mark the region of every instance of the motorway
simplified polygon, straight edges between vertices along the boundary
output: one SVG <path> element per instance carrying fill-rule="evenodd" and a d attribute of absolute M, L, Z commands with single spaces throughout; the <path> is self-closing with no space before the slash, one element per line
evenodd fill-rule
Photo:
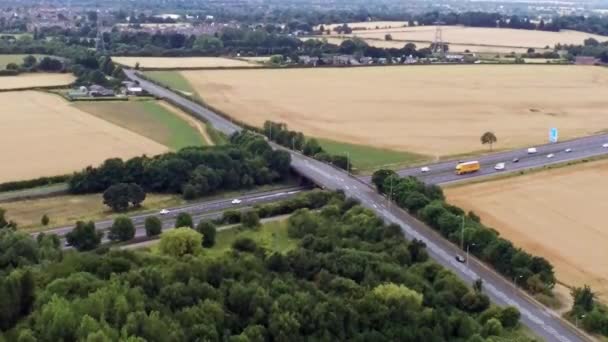
<path fill-rule="evenodd" d="M 392 205 L 388 201 L 367 183 L 327 164 L 312 159 L 290 150 L 292 158 L 292 169 L 321 186 L 330 190 L 342 189 L 347 196 L 358 199 L 362 205 L 372 210 L 387 223 L 395 223 L 401 226 L 407 239 L 418 239 L 426 244 L 429 255 L 440 264 L 452 271 L 469 284 L 480 278 L 484 280 L 484 290 L 493 302 L 499 305 L 511 305 L 517 307 L 521 313 L 521 322 L 530 328 L 536 335 L 547 341 L 583 341 L 587 339 L 555 314 L 538 303 L 530 299 L 528 295 L 513 286 L 511 282 L 500 276 L 473 257 L 469 257 L 469 264 L 458 263 L 453 256 L 462 252 L 458 248 L 440 236 L 433 230 L 421 223 L 401 209 Z M 229 121 L 197 104 L 190 101 L 171 91 L 141 79 L 130 70 L 125 72 L 131 79 L 139 81 L 142 88 L 154 95 L 171 100 L 175 104 L 185 108 L 194 115 L 211 124 L 217 129 L 226 134 L 231 134 L 241 129 Z M 277 145 L 272 145 L 276 148 L 283 148 Z M 538 153 L 544 153 L 540 148 Z"/>
<path fill-rule="evenodd" d="M 557 143 L 535 146 L 538 152 L 530 155 L 526 149 L 518 149 L 506 152 L 495 153 L 473 158 L 466 158 L 425 165 L 430 169 L 425 173 L 421 172 L 420 167 L 402 169 L 396 172 L 401 176 L 414 176 L 427 183 L 440 184 L 449 184 L 469 180 L 473 178 L 490 177 L 502 173 L 510 173 L 523 170 L 538 168 L 545 166 L 590 158 L 608 154 L 608 149 L 602 146 L 608 142 L 608 134 L 599 134 Z M 477 160 L 481 165 L 481 169 L 473 174 L 455 175 L 455 166 L 460 161 L 470 161 Z M 497 171 L 493 167 L 500 162 L 505 162 L 505 170 Z M 371 176 L 363 176 L 362 180 L 367 183 L 371 183 Z M 517 163 L 512 162 L 514 158 L 520 159 Z M 548 154 L 553 154 L 553 158 L 547 158 Z M 569 148 L 572 152 L 564 152 Z"/>
<path fill-rule="evenodd" d="M 308 189 L 307 187 L 294 186 L 270 191 L 257 192 L 240 195 L 237 198 L 242 201 L 238 205 L 232 204 L 233 198 L 197 202 L 173 208 L 166 215 L 161 215 L 157 212 L 153 212 L 130 216 L 136 228 L 136 238 L 145 235 L 144 223 L 147 217 L 154 216 L 158 216 L 161 220 L 163 224 L 163 228 L 173 227 L 177 215 L 184 212 L 191 215 L 195 224 L 203 218 L 216 218 L 222 215 L 222 211 L 229 209 L 236 209 L 241 210 L 245 208 L 249 208 L 255 205 L 279 201 L 291 198 L 300 193 Z M 64 238 L 66 234 L 73 230 L 74 225 L 61 227 L 47 230 L 43 233 L 51 234 L 55 234 L 61 238 Z M 113 223 L 113 219 L 108 219 L 95 222 L 95 226 L 97 230 L 104 231 L 109 229 Z M 33 233 L 32 236 L 36 236 L 40 233 Z"/>

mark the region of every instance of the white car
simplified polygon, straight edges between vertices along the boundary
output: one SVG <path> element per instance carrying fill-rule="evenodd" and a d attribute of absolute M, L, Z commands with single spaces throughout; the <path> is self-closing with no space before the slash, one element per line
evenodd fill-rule
<path fill-rule="evenodd" d="M 463 256 L 459 255 L 456 255 L 455 258 L 458 262 L 463 263 L 467 262 L 466 261 L 466 260 Z"/>
<path fill-rule="evenodd" d="M 425 173 L 430 171 L 430 168 L 425 166 L 426 167 L 423 167 L 419 170 L 423 173 Z"/>
<path fill-rule="evenodd" d="M 533 147 L 532 148 L 528 148 L 527 151 L 528 154 L 532 154 L 537 153 L 537 149 Z"/>
<path fill-rule="evenodd" d="M 240 204 L 242 201 L 238 199 L 233 199 L 231 203 L 235 205 Z"/>
<path fill-rule="evenodd" d="M 554 156 L 554 154 L 549 154 L 548 153 L 547 158 L 553 158 Z"/>
<path fill-rule="evenodd" d="M 568 148 L 564 150 L 566 151 L 564 152 L 568 153 L 572 152 L 572 149 L 570 148 Z"/>
<path fill-rule="evenodd" d="M 171 212 L 167 209 L 163 209 L 161 210 L 160 211 L 160 215 L 166 215 L 170 213 Z"/>
<path fill-rule="evenodd" d="M 505 163 L 503 162 L 499 163 L 497 163 L 494 168 L 496 170 L 501 171 L 499 170 L 504 170 L 505 168 Z"/>
<path fill-rule="evenodd" d="M 607 148 L 608 148 L 608 143 L 606 143 L 602 145 L 602 147 Z"/>

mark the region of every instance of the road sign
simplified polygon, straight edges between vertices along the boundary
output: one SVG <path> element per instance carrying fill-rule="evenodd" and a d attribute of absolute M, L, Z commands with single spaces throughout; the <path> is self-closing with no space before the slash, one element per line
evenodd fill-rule
<path fill-rule="evenodd" d="M 556 128 L 551 128 L 549 134 L 549 142 L 554 143 L 556 143 L 558 140 L 558 129 Z"/>

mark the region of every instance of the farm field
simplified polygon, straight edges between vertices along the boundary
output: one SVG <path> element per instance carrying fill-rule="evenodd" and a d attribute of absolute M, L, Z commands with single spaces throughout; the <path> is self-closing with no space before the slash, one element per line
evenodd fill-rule
<path fill-rule="evenodd" d="M 112 60 L 117 63 L 130 67 L 134 67 L 138 62 L 141 68 L 175 69 L 184 68 L 219 68 L 242 67 L 256 67 L 258 64 L 236 59 L 217 57 L 112 57 Z"/>
<path fill-rule="evenodd" d="M 512 53 L 526 53 L 528 48 L 507 47 L 503 46 L 489 45 L 456 44 L 450 43 L 449 46 L 450 51 L 455 52 L 463 52 L 467 51 L 475 53 L 490 53 L 494 54 L 499 53 L 505 54 Z M 383 39 L 376 39 L 362 38 L 368 45 L 380 48 L 403 48 L 408 43 L 413 43 L 419 48 L 429 47 L 431 43 L 430 41 L 422 41 L 424 42 L 408 40 L 404 41 L 397 40 L 387 41 Z M 340 45 L 344 40 L 351 39 L 347 37 L 327 36 L 315 36 L 313 37 L 303 37 L 302 40 L 315 39 L 324 39 L 331 44 Z M 545 49 L 537 49 L 536 52 L 543 52 Z"/>
<path fill-rule="evenodd" d="M 149 100 L 149 101 L 79 102 L 74 104 L 77 108 L 107 121 L 153 140 L 174 150 L 178 150 L 184 147 L 193 146 L 209 145 L 213 144 L 207 134 L 204 123 L 196 120 L 180 110 L 166 103 Z"/>
<path fill-rule="evenodd" d="M 74 75 L 67 73 L 26 73 L 16 76 L 4 76 L 0 77 L 0 90 L 14 90 L 39 87 L 61 86 L 71 84 L 75 79 Z"/>
<path fill-rule="evenodd" d="M 15 63 L 19 65 L 21 65 L 23 62 L 24 57 L 28 56 L 28 54 L 0 54 L 0 69 L 5 69 L 6 65 L 11 63 Z M 45 55 L 33 54 L 33 56 L 37 58 L 37 60 L 41 59 L 41 58 L 45 57 Z"/>
<path fill-rule="evenodd" d="M 126 158 L 144 154 L 153 155 L 167 151 L 166 147 L 154 141 L 86 113 L 73 106 L 57 95 L 33 91 L 0 93 L 0 101 L 4 104 L 0 116 L 0 126 L 3 132 L 0 136 L 0 153 L 3 157 L 3 165 L 0 169 L 0 182 L 37 178 L 43 176 L 51 176 L 69 173 L 90 165 L 95 165 L 110 157 L 121 157 Z"/>
<path fill-rule="evenodd" d="M 444 42 L 452 44 L 471 45 L 479 45 L 513 47 L 536 48 L 544 48 L 548 46 L 552 48 L 556 43 L 567 44 L 582 44 L 585 39 L 592 37 L 600 41 L 604 41 L 608 40 L 608 36 L 604 36 L 577 31 L 563 30 L 559 32 L 555 32 L 531 30 L 524 30 L 501 28 L 486 28 L 455 26 L 442 26 L 442 37 Z M 419 26 L 417 27 L 403 27 L 356 31 L 346 36 L 357 36 L 361 38 L 374 39 L 380 39 L 384 40 L 386 34 L 390 34 L 394 40 L 426 42 L 430 42 L 434 41 L 436 26 Z M 332 34 L 338 34 L 334 32 Z"/>
<path fill-rule="evenodd" d="M 608 127 L 608 98 L 604 97 L 608 86 L 608 69 L 594 67 L 535 65 L 461 65 L 457 66 L 404 66 L 390 67 L 266 70 L 247 70 L 183 71 L 184 76 L 209 104 L 249 124 L 260 126 L 267 120 L 287 123 L 291 129 L 301 130 L 308 135 L 342 142 L 415 153 L 437 157 L 466 153 L 483 149 L 478 138 L 486 131 L 493 131 L 498 137 L 497 149 L 515 148 L 546 141 L 549 128 L 557 126 L 563 139 L 592 134 Z"/>
<path fill-rule="evenodd" d="M 590 285 L 605 303 L 608 299 L 608 232 L 602 216 L 608 209 L 608 201 L 605 201 L 605 189 L 608 184 L 608 161 L 604 160 L 498 180 L 455 187 L 449 187 L 445 189 L 448 201 L 467 210 L 473 210 L 487 224 L 516 245 L 549 259 L 555 267 L 557 278 L 568 285 L 577 286 Z"/>
<path fill-rule="evenodd" d="M 11 220 L 15 220 L 18 224 L 19 229 L 28 230 L 42 230 L 41 219 L 44 214 L 47 214 L 50 219 L 49 227 L 56 227 L 74 224 L 79 220 L 96 220 L 114 217 L 120 215 L 111 211 L 107 206 L 103 204 L 103 194 L 92 194 L 90 195 L 64 195 L 45 198 L 7 202 L 2 202 L 1 207 L 7 211 L 7 215 Z M 146 198 L 138 212 L 148 211 L 154 209 L 178 205 L 183 202 L 178 196 L 163 194 L 147 194 Z M 130 215 L 137 211 L 129 211 Z"/>

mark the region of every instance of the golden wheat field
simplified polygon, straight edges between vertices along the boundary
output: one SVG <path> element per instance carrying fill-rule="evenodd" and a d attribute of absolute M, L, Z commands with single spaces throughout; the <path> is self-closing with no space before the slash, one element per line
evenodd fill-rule
<path fill-rule="evenodd" d="M 309 135 L 341 141 L 437 156 L 445 156 L 481 150 L 480 137 L 485 131 L 493 131 L 499 139 L 496 148 L 511 148 L 546 142 L 550 127 L 559 127 L 561 139 L 596 133 L 608 127 L 608 69 L 599 67 L 535 65 L 452 65 L 448 66 L 396 66 L 392 67 L 249 70 L 187 71 L 182 72 L 206 102 L 250 124 L 261 126 L 265 120 L 283 121 L 293 129 L 301 130 Z"/>
<path fill-rule="evenodd" d="M 455 26 L 442 26 L 442 37 L 444 42 L 463 45 L 481 45 L 510 47 L 541 48 L 548 46 L 552 48 L 556 43 L 567 44 L 582 44 L 585 39 L 592 37 L 600 41 L 607 41 L 608 37 L 578 31 L 564 30 L 557 32 L 500 28 L 486 28 Z M 371 39 L 385 39 L 385 34 L 390 34 L 395 40 L 432 42 L 435 39 L 436 26 L 419 26 L 417 27 L 408 27 L 373 30 L 355 31 L 350 35 Z"/>
<path fill-rule="evenodd" d="M 608 299 L 608 229 L 603 220 L 603 215 L 608 209 L 608 203 L 605 199 L 605 190 L 608 185 L 608 161 L 599 161 L 521 176 L 445 189 L 448 201 L 467 210 L 472 210 L 480 216 L 484 222 L 500 232 L 502 236 L 529 251 L 547 258 L 555 267 L 557 278 L 568 285 L 574 286 L 590 285 L 604 301 Z"/>
<path fill-rule="evenodd" d="M 0 77 L 0 90 L 27 89 L 25 88 L 41 87 L 60 86 L 67 85 L 73 82 L 75 78 L 72 74 L 64 73 L 28 73 L 16 76 L 4 76 Z"/>
<path fill-rule="evenodd" d="M 242 67 L 254 67 L 259 65 L 247 61 L 227 58 L 215 57 L 112 57 L 112 60 L 117 63 L 130 67 L 134 67 L 138 63 L 141 68 L 171 69 L 186 68 L 219 68 Z"/>
<path fill-rule="evenodd" d="M 90 165 L 96 165 L 109 157 L 131 157 L 143 154 L 153 155 L 167 151 L 166 147 L 149 139 L 86 113 L 74 107 L 57 95 L 33 91 L 0 93 L 0 101 L 3 105 L 0 115 L 0 126 L 2 130 L 0 137 L 0 155 L 4 156 L 0 173 L 0 182 L 19 180 L 70 173 Z"/>

